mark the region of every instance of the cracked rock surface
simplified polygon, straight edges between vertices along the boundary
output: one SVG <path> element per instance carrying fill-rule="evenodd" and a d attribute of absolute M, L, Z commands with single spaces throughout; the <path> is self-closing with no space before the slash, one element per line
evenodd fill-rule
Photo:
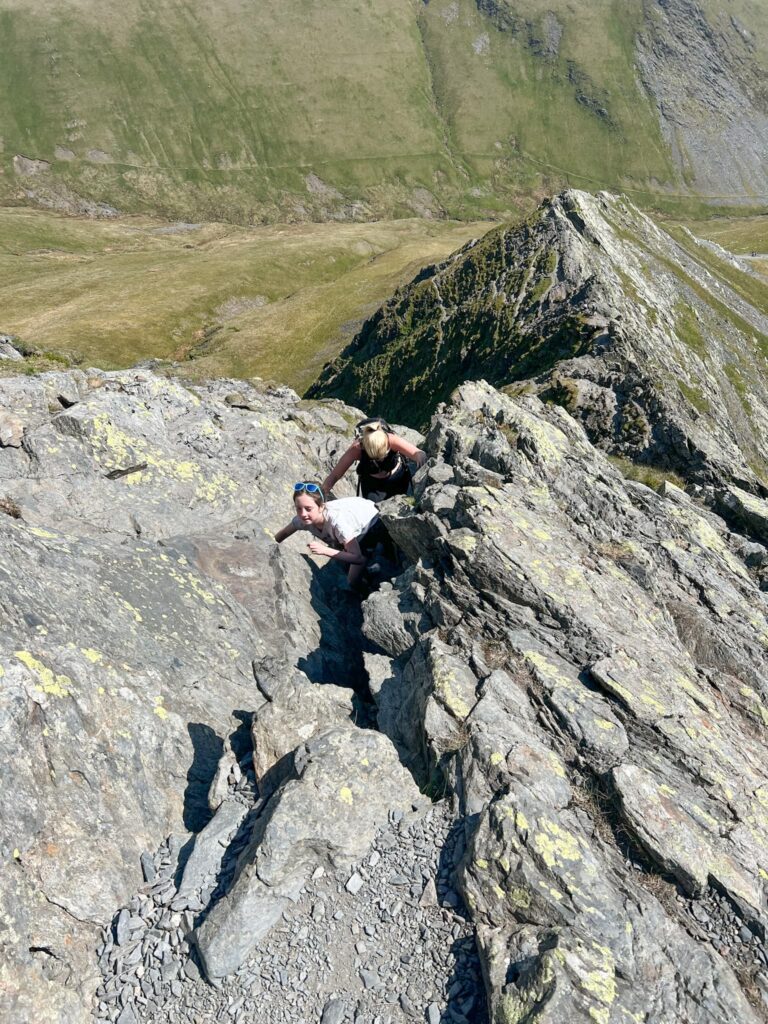
<path fill-rule="evenodd" d="M 381 511 L 403 555 L 399 578 L 381 583 L 362 604 L 333 565 L 314 563 L 298 536 L 278 548 L 271 535 L 288 520 L 293 481 L 323 477 L 348 442 L 356 411 L 337 403 L 302 402 L 288 390 L 220 380 L 195 390 L 138 369 L 123 373 L 77 372 L 0 380 L 0 404 L 19 420 L 20 444 L 0 448 L 0 534 L 0 739 L 10 780 L 0 791 L 2 1017 L 23 1024 L 319 1021 L 329 1024 L 474 1024 L 762 1021 L 768 1004 L 765 937 L 768 854 L 766 715 L 768 632 L 764 496 L 710 464 L 712 484 L 654 489 L 624 479 L 567 411 L 533 396 L 502 394 L 486 383 L 465 383 L 432 420 L 413 497 L 392 499 Z"/>
<path fill-rule="evenodd" d="M 417 506 L 393 499 L 384 512 L 392 536 L 421 561 L 366 603 L 364 630 L 387 654 L 368 657 L 380 727 L 390 735 L 417 778 L 442 778 L 459 805 L 468 851 L 461 870 L 461 891 L 475 923 L 494 1021 L 687 1021 L 764 1020 L 768 1003 L 765 940 L 768 839 L 765 716 L 768 657 L 767 598 L 741 555 L 745 541 L 711 510 L 670 484 L 663 495 L 620 477 L 565 411 L 532 398 L 510 398 L 481 383 L 464 385 L 434 419 L 425 445 L 433 458 L 417 478 Z"/>

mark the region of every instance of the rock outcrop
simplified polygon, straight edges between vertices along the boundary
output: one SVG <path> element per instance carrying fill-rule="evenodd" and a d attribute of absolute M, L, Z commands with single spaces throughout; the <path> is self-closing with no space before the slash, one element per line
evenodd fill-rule
<path fill-rule="evenodd" d="M 420 780 L 454 793 L 469 850 L 461 872 L 461 889 L 476 925 L 493 1021 L 699 1021 L 764 1019 L 768 1000 L 765 945 L 768 839 L 765 711 L 768 692 L 768 602 L 753 567 L 768 555 L 766 548 L 731 532 L 724 521 L 671 484 L 661 493 L 622 478 L 565 411 L 533 397 L 505 397 L 486 384 L 466 384 L 435 417 L 425 445 L 432 458 L 417 478 L 416 505 L 393 498 L 384 516 L 397 543 L 420 560 L 392 586 L 385 586 L 366 603 L 364 632 L 386 653 L 369 659 L 380 722 Z"/>
<path fill-rule="evenodd" d="M 515 385 L 563 405 L 584 424 L 592 440 L 612 453 L 673 470 L 703 483 L 726 480 L 759 493 L 758 477 L 766 475 L 768 423 L 767 387 L 768 317 L 691 247 L 684 247 L 623 198 L 570 191 L 548 201 L 522 226 L 500 228 L 419 276 L 376 313 L 337 360 L 328 365 L 310 393 L 313 397 L 333 396 L 370 408 L 383 408 L 407 422 L 423 423 L 428 413 L 465 379 L 483 378 L 498 386 Z"/>
<path fill-rule="evenodd" d="M 293 480 L 323 475 L 334 452 L 348 444 L 350 409 L 302 404 L 291 391 L 237 384 L 239 400 L 229 405 L 234 385 L 221 381 L 193 392 L 142 370 L 116 374 L 73 372 L 0 380 L 0 402 L 11 434 L 0 449 L 0 745 L 8 772 L 1 796 L 3 883 L 0 909 L 3 1017 L 19 1023 L 86 1021 L 99 976 L 94 957 L 99 934 L 146 880 L 161 903 L 169 878 L 142 877 L 142 860 L 170 834 L 179 871 L 194 846 L 195 895 L 211 880 L 215 889 L 220 868 L 193 840 L 210 819 L 209 788 L 223 754 L 233 770 L 251 748 L 250 729 L 260 736 L 284 685 L 287 714 L 296 703 L 296 680 L 313 694 L 287 748 L 309 743 L 311 753 L 299 779 L 290 764 L 281 766 L 282 789 L 270 803 L 267 785 L 261 796 L 274 832 L 291 806 L 307 801 L 320 820 L 307 838 L 321 863 L 323 844 L 335 851 L 330 805 L 320 803 L 313 772 L 351 792 L 334 810 L 336 823 L 348 814 L 355 837 L 342 848 L 347 858 L 359 856 L 396 799 L 383 809 L 371 796 L 360 819 L 357 779 L 349 782 L 339 767 L 358 757 L 386 761 L 388 740 L 353 726 L 352 690 L 365 679 L 359 645 L 359 601 L 339 589 L 337 573 L 301 556 L 302 543 L 277 547 L 271 534 L 290 518 Z M 240 820 L 228 800 L 216 824 L 219 839 L 237 832 L 245 811 L 257 822 L 255 776 L 250 771 L 251 795 L 242 790 Z M 278 738 L 259 743 L 258 774 L 271 774 Z M 412 793 L 395 764 L 388 775 L 405 804 Z"/>
<path fill-rule="evenodd" d="M 726 474 L 726 455 L 690 460 L 700 484 L 656 490 L 624 479 L 569 412 L 534 395 L 504 395 L 485 382 L 462 385 L 431 421 L 414 495 L 386 502 L 381 511 L 405 557 L 398 579 L 382 583 L 361 606 L 337 569 L 304 556 L 300 537 L 277 547 L 272 533 L 289 519 L 292 482 L 324 475 L 348 441 L 358 412 L 337 402 L 303 402 L 289 390 L 222 380 L 191 389 L 141 369 L 120 373 L 74 371 L 0 380 L 0 407 L 12 411 L 18 444 L 0 448 L 0 744 L 8 769 L 1 797 L 3 883 L 0 903 L 2 1013 L 13 1022 L 144 1024 L 269 1020 L 452 1021 L 689 1024 L 765 1020 L 768 992 L 765 938 L 768 849 L 766 734 L 768 683 L 768 506 L 749 472 Z"/>

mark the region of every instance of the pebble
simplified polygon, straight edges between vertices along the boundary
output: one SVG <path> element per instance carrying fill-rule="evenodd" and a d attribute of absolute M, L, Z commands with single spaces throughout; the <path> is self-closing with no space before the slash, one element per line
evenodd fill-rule
<path fill-rule="evenodd" d="M 328 1001 L 324 1007 L 321 1020 L 321 1024 L 341 1024 L 346 1015 L 347 1007 L 345 1001 L 339 997 Z"/>
<path fill-rule="evenodd" d="M 348 880 L 345 887 L 350 894 L 355 895 L 360 891 L 364 883 L 361 876 L 356 871 Z"/>

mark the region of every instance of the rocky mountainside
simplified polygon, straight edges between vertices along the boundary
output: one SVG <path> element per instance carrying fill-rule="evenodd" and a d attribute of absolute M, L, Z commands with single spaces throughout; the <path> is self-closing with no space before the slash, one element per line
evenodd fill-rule
<path fill-rule="evenodd" d="M 289 518 L 292 481 L 324 474 L 348 440 L 357 411 L 336 402 L 302 402 L 289 390 L 222 380 L 192 390 L 141 369 L 128 372 L 75 371 L 0 380 L 0 745 L 7 768 L 2 800 L 0 931 L 3 1018 L 23 1024 L 249 1021 L 465 1024 L 761 1021 L 768 1019 L 766 753 L 768 502 L 726 481 L 660 493 L 622 478 L 567 410 L 533 395 L 504 395 L 485 383 L 463 384 L 431 421 L 413 498 L 395 499 L 381 510 L 406 560 L 397 580 L 381 583 L 361 606 L 333 565 L 315 563 L 297 536 L 278 548 L 271 534 Z"/>
<path fill-rule="evenodd" d="M 299 6 L 267 0 L 255 5 L 236 0 L 208 4 L 195 0 L 126 1 L 106 19 L 96 0 L 1 0 L 0 13 L 0 198 L 100 216 L 141 211 L 188 220 L 270 221 L 452 215 L 475 219 L 518 208 L 531 197 L 575 183 L 590 187 L 633 188 L 654 196 L 703 196 L 713 203 L 760 204 L 768 190 L 764 155 L 768 146 L 768 12 L 755 0 L 623 0 L 378 0 L 341 11 L 327 0 Z"/>
<path fill-rule="evenodd" d="M 499 228 L 423 273 L 379 309 L 308 393 L 314 397 L 333 396 L 418 424 L 465 379 L 483 378 L 510 391 L 530 392 L 561 404 L 580 420 L 593 440 L 611 453 L 679 472 L 684 478 L 706 483 L 729 478 L 749 490 L 764 494 L 768 456 L 768 289 L 754 281 L 733 257 L 712 268 L 709 249 L 677 241 L 622 197 L 571 191 L 547 201 L 521 226 Z"/>

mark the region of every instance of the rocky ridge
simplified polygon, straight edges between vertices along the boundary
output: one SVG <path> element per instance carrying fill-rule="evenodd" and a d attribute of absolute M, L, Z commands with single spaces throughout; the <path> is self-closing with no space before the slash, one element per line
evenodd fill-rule
<path fill-rule="evenodd" d="M 309 395 L 332 396 L 371 408 L 385 408 L 406 422 L 423 423 L 425 413 L 466 379 L 484 378 L 497 386 L 514 385 L 562 404 L 583 423 L 593 441 L 614 454 L 666 468 L 704 484 L 727 478 L 761 494 L 767 461 L 768 317 L 721 276 L 622 197 L 571 191 L 544 202 L 537 213 L 521 226 L 499 228 L 439 265 L 424 271 L 377 312 L 338 359 L 328 365 Z"/>
<path fill-rule="evenodd" d="M 727 479 L 657 492 L 623 479 L 567 410 L 530 395 L 504 395 L 486 383 L 464 384 L 432 420 L 413 499 L 392 500 L 382 510 L 409 566 L 360 605 L 336 570 L 302 555 L 300 538 L 277 547 L 271 533 L 288 519 L 292 481 L 324 474 L 348 440 L 357 411 L 336 402 L 303 402 L 287 389 L 220 380 L 193 390 L 142 369 L 121 373 L 71 371 L 0 381 L 0 413 L 7 427 L 0 451 L 1 739 L 14 782 L 2 790 L 2 975 L 5 1016 L 20 1022 L 114 1021 L 189 1024 L 222 1019 L 369 1024 L 497 1022 L 766 1020 L 765 881 L 768 876 L 765 762 L 767 503 Z"/>
<path fill-rule="evenodd" d="M 366 602 L 364 631 L 389 657 L 367 657 L 380 722 L 418 778 L 442 776 L 457 800 L 469 852 L 461 868 L 461 891 L 475 923 L 494 1021 L 765 1020 L 768 997 L 765 945 L 767 828 L 765 809 L 766 598 L 755 572 L 768 553 L 672 484 L 661 493 L 621 478 L 567 413 L 536 398 L 510 398 L 483 384 L 466 384 L 436 416 L 425 444 L 432 458 L 418 481 L 415 507 L 404 501 L 384 513 L 391 533 L 417 563 L 392 586 L 384 586 Z M 748 1005 L 739 984 L 747 986 L 754 1005 Z"/>

